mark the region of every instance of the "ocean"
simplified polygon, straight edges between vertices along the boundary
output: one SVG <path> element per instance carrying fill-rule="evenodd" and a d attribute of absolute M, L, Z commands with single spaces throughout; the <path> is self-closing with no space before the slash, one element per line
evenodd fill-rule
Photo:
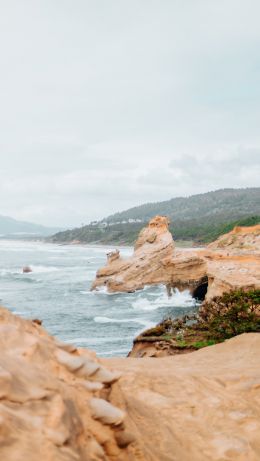
<path fill-rule="evenodd" d="M 59 245 L 40 242 L 31 242 L 4 240 L 0 240 L 0 304 L 19 316 L 29 319 L 37 318 L 43 321 L 43 326 L 48 332 L 64 341 L 94 350 L 98 356 L 106 357 L 113 356 L 126 356 L 131 349 L 133 340 L 140 332 L 155 325 L 164 318 L 170 315 L 176 317 L 196 310 L 196 303 L 187 291 L 182 293 L 176 291 L 172 297 L 168 299 L 164 285 L 148 287 L 143 290 L 133 293 L 124 293 L 108 294 L 104 288 L 96 293 L 89 290 L 98 268 L 102 267 L 106 261 L 106 253 L 114 248 L 100 246 L 96 247 L 92 246 Z M 133 248 L 119 248 L 122 256 L 128 257 L 133 252 Z M 23 273 L 22 268 L 28 265 L 33 269 L 31 273 Z"/>

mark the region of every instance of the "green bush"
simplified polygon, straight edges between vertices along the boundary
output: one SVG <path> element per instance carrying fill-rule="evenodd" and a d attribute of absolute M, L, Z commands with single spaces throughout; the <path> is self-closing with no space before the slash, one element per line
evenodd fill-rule
<path fill-rule="evenodd" d="M 236 290 L 215 298 L 209 302 L 204 302 L 197 314 L 187 315 L 177 319 L 167 318 L 155 327 L 144 332 L 139 337 L 139 339 L 154 341 L 170 341 L 175 348 L 182 349 L 198 349 L 218 343 L 237 335 L 250 332 L 260 332 L 260 290 L 242 291 L 244 290 Z"/>
<path fill-rule="evenodd" d="M 204 304 L 203 309 L 200 315 L 203 322 L 207 324 L 210 335 L 216 338 L 224 339 L 244 333 L 249 332 L 260 332 L 260 290 L 245 291 L 239 290 L 228 293 L 214 299 L 210 302 Z"/>

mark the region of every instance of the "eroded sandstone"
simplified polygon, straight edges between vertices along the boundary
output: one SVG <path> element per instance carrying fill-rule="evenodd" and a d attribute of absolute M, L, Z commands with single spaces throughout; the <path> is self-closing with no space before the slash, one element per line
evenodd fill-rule
<path fill-rule="evenodd" d="M 97 359 L 94 353 L 61 342 L 49 336 L 37 323 L 20 319 L 4 309 L 0 307 L 0 398 L 0 459 L 6 461 L 66 461 L 129 460 L 128 455 L 118 442 L 114 426 L 123 425 L 124 412 L 105 400 L 113 385 L 120 377 L 121 373 L 108 369 Z M 101 401 L 102 405 L 96 406 L 92 403 Z"/>
<path fill-rule="evenodd" d="M 206 248 L 194 249 L 175 249 L 174 243 L 168 228 L 168 218 L 156 216 L 141 232 L 135 245 L 133 256 L 125 259 L 121 257 L 118 251 L 108 255 L 107 265 L 99 270 L 92 285 L 92 289 L 97 289 L 102 286 L 106 286 L 109 292 L 129 292 L 141 289 L 146 285 L 165 284 L 169 294 L 174 287 L 180 290 L 188 289 L 195 297 L 199 297 L 200 287 L 206 288 L 201 299 L 209 299 L 235 289 L 255 289 L 260 287 L 260 225 L 246 228 L 236 228 L 231 232 L 221 237 Z"/>
<path fill-rule="evenodd" d="M 49 336 L 40 325 L 18 318 L 1 307 L 0 312 L 0 459 L 6 461 L 191 461 L 258 461 L 260 454 L 260 407 L 259 403 L 260 373 L 259 361 L 260 349 L 260 334 L 244 334 L 226 342 L 186 355 L 155 359 L 97 359 L 93 352 L 65 344 Z M 86 362 L 96 363 L 98 370 L 90 375 L 96 377 L 96 381 L 87 379 L 79 374 Z M 104 379 L 97 374 L 100 369 L 114 375 L 113 384 L 104 384 Z"/>
<path fill-rule="evenodd" d="M 193 353 L 171 357 L 134 359 L 106 359 L 104 363 L 122 370 L 124 376 L 113 388 L 109 400 L 115 405 L 127 411 L 126 422 L 131 432 L 139 443 L 129 447 L 129 452 L 133 453 L 133 460 L 166 461 L 256 461 L 260 458 L 260 405 L 259 401 L 260 379 L 259 357 L 260 349 L 260 334 L 249 333 L 241 335 L 220 344 L 208 347 Z"/>

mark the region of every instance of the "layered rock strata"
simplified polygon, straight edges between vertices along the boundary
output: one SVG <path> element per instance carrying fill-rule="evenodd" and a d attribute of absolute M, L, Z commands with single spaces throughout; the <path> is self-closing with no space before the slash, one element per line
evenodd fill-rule
<path fill-rule="evenodd" d="M 106 286 L 109 292 L 129 292 L 141 289 L 146 285 L 158 284 L 162 283 L 166 285 L 169 295 L 173 287 L 181 290 L 188 289 L 196 297 L 200 297 L 199 292 L 201 287 L 205 288 L 203 296 L 208 300 L 225 292 L 240 288 L 249 289 L 255 289 L 260 287 L 260 226 L 254 226 L 250 228 L 236 228 L 230 233 L 223 236 L 214 243 L 203 249 L 175 249 L 173 240 L 168 228 L 168 218 L 158 216 L 151 220 L 147 227 L 142 230 L 137 240 L 132 258 L 123 259 L 118 251 L 108 255 L 107 265 L 98 270 L 95 280 L 92 285 L 92 289 L 97 289 L 101 286 Z"/>
<path fill-rule="evenodd" d="M 164 461 L 256 461 L 260 458 L 260 405 L 259 400 L 260 378 L 259 356 L 260 350 L 260 335 L 251 333 L 241 335 L 220 344 L 208 347 L 191 354 L 157 359 L 149 358 L 107 359 L 104 363 L 123 371 L 123 376 L 115 385 L 110 395 L 111 402 L 127 411 L 127 425 L 138 441 L 138 447 L 130 446 L 129 450 L 133 452 L 135 460 Z"/>
<path fill-rule="evenodd" d="M 49 336 L 39 325 L 39 321 L 26 321 L 14 316 L 4 309 L 0 307 L 0 394 L 1 398 L 0 409 L 0 459 L 4 461 L 65 461 L 126 460 L 130 459 L 126 452 L 126 446 L 134 440 L 125 429 L 125 412 L 106 401 L 114 384 L 120 377 L 122 373 L 104 367 L 92 352 L 77 348 L 72 345 L 63 343 Z M 120 441 L 127 437 L 127 441 L 124 445 Z"/>
<path fill-rule="evenodd" d="M 259 399 L 260 377 L 259 357 L 260 351 L 260 334 L 244 334 L 228 341 L 184 356 L 168 357 L 159 360 L 149 359 L 97 359 L 94 353 L 61 342 L 49 336 L 37 322 L 23 320 L 0 308 L 0 392 L 1 396 L 0 413 L 0 459 L 6 461 L 187 461 L 258 461 L 260 457 L 260 410 Z"/>
<path fill-rule="evenodd" d="M 129 292 L 144 288 L 145 285 L 164 283 L 170 287 L 174 284 L 181 288 L 186 288 L 190 286 L 196 287 L 206 274 L 206 264 L 204 260 L 198 256 L 196 252 L 185 252 L 175 251 L 172 236 L 168 228 L 168 218 L 157 216 L 149 222 L 148 226 L 141 231 L 135 245 L 133 257 L 125 259 L 121 257 L 118 250 L 108 254 L 107 262 L 106 266 L 98 270 L 95 280 L 92 285 L 92 289 L 97 289 L 101 286 L 106 286 L 109 292 L 121 291 L 122 292 Z"/>

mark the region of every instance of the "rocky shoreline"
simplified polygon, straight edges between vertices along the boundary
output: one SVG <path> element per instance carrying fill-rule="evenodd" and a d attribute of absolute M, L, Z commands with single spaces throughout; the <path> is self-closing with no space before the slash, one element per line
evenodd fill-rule
<path fill-rule="evenodd" d="M 204 249 L 176 249 L 172 236 L 168 228 L 169 223 L 167 217 L 157 216 L 151 220 L 147 227 L 142 230 L 136 242 L 133 255 L 128 258 L 122 258 L 119 251 L 108 254 L 107 265 L 97 271 L 96 277 L 92 285 L 93 290 L 105 286 L 109 292 L 131 292 L 142 289 L 147 285 L 160 284 L 165 284 L 169 293 L 176 288 L 180 290 L 189 289 L 192 295 L 201 300 L 209 300 L 224 293 L 239 289 L 256 289 L 260 287 L 260 225 L 244 228 L 236 228 L 228 234 L 224 235 Z"/>
<path fill-rule="evenodd" d="M 1 307 L 0 312 L 0 339 L 1 343 L 0 376 L 1 401 L 0 408 L 0 457 L 6 461 L 74 461 L 209 461 L 227 460 L 232 461 L 257 461 L 260 455 L 259 435 L 260 425 L 259 389 L 260 383 L 259 355 L 260 351 L 260 335 L 252 333 L 238 336 L 223 343 L 189 354 L 155 360 L 151 358 L 97 359 L 93 352 L 62 343 L 47 334 L 38 322 L 22 320 Z"/>
<path fill-rule="evenodd" d="M 176 285 L 180 289 L 189 288 L 193 294 L 205 300 L 196 317 L 173 321 L 167 319 L 152 330 L 143 333 L 135 342 L 137 348 L 129 358 L 98 359 L 94 352 L 61 342 L 47 333 L 39 320 L 23 320 L 0 307 L 0 343 L 1 347 L 0 366 L 0 459 L 8 461 L 140 461 L 257 461 L 260 456 L 260 408 L 259 404 L 260 370 L 259 364 L 260 344 L 259 325 L 259 241 L 260 229 L 235 230 L 223 240 L 216 241 L 215 246 L 204 250 L 175 250 L 174 243 L 169 235 L 167 218 L 156 217 L 139 236 L 133 257 L 123 261 L 118 251 L 109 254 L 107 267 L 99 270 L 92 289 L 105 285 L 109 291 L 130 291 L 142 288 L 145 284 L 165 283 L 169 293 Z M 216 343 L 209 344 L 211 334 Z"/>

